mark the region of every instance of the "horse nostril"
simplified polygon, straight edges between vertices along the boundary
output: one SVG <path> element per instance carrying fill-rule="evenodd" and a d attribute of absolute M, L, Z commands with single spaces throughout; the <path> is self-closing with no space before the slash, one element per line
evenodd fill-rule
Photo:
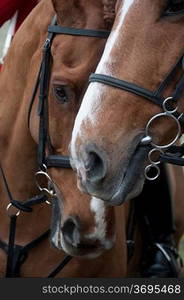
<path fill-rule="evenodd" d="M 62 230 L 63 235 L 67 243 L 71 244 L 72 246 L 77 247 L 78 244 L 80 244 L 80 240 L 79 225 L 75 219 L 74 218 L 70 218 L 66 220 L 63 225 Z"/>
<path fill-rule="evenodd" d="M 87 179 L 91 181 L 92 182 L 97 182 L 104 178 L 106 174 L 106 166 L 104 161 L 99 154 L 93 151 L 89 152 L 88 153 L 88 159 L 86 164 L 85 165 L 86 172 L 87 176 Z"/>

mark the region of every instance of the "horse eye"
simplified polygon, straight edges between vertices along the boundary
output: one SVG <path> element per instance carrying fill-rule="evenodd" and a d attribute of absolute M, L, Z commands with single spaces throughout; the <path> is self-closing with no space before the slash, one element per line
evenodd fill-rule
<path fill-rule="evenodd" d="M 181 13 L 182 14 L 183 14 L 184 6 L 184 0 L 169 0 L 168 3 L 168 4 L 165 14 L 169 16 L 174 16 Z"/>
<path fill-rule="evenodd" d="M 69 101 L 69 97 L 68 88 L 65 86 L 54 86 L 54 92 L 55 96 L 57 99 L 58 100 L 63 103 L 65 103 Z"/>

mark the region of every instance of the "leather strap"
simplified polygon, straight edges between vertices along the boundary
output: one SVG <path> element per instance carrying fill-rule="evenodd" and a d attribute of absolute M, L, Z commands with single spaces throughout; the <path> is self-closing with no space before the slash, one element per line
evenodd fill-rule
<path fill-rule="evenodd" d="M 63 34 L 67 35 L 82 36 L 92 37 L 101 38 L 105 38 L 105 39 L 109 37 L 110 32 L 105 30 L 100 30 L 84 29 L 80 29 L 68 27 L 64 27 L 57 25 L 53 25 L 55 26 L 49 26 L 48 28 L 48 32 L 56 34 Z"/>
<path fill-rule="evenodd" d="M 49 274 L 47 278 L 52 278 L 56 276 L 71 260 L 73 257 L 68 255 L 69 256 L 66 256 L 58 266 Z"/>
<path fill-rule="evenodd" d="M 160 106 L 161 107 L 164 100 L 164 98 L 159 98 L 156 96 L 150 91 L 135 84 L 127 82 L 128 81 L 121 80 L 108 75 L 93 73 L 95 74 L 91 74 L 89 78 L 89 82 L 97 82 L 101 83 L 117 88 L 136 94 L 138 96 L 143 97 L 149 100 L 155 104 Z"/>
<path fill-rule="evenodd" d="M 111 86 L 129 92 L 146 99 L 152 102 L 162 108 L 163 108 L 163 102 L 165 99 L 163 96 L 163 94 L 166 89 L 171 83 L 173 79 L 176 76 L 179 69 L 182 69 L 182 74 L 177 83 L 172 95 L 173 101 L 177 102 L 179 98 L 183 95 L 184 91 L 184 54 L 182 54 L 177 61 L 165 78 L 159 86 L 155 91 L 151 91 L 147 89 L 137 85 L 108 75 L 102 74 L 91 74 L 89 78 L 89 82 L 97 82 Z M 184 166 L 184 159 L 180 157 L 184 155 L 184 147 L 180 146 L 178 150 L 173 152 L 173 154 L 170 153 L 170 148 L 163 154 L 161 154 L 161 161 L 177 165 Z M 180 124 L 182 129 L 184 130 L 184 114 L 182 114 L 178 111 L 172 114 L 177 118 Z"/>
<path fill-rule="evenodd" d="M 48 130 L 48 103 L 47 103 L 49 88 L 51 56 L 50 50 L 53 38 L 54 38 L 55 34 L 63 34 L 78 35 L 101 38 L 107 38 L 110 32 L 103 30 L 100 31 L 87 29 L 79 29 L 56 26 L 56 17 L 55 15 L 48 30 L 48 35 L 43 48 L 43 56 L 30 102 L 28 113 L 28 128 L 29 126 L 32 107 L 38 90 L 39 88 L 39 97 L 38 114 L 40 118 L 39 133 L 38 162 L 41 169 L 44 163 L 49 167 L 54 167 L 71 168 L 70 164 L 69 157 L 65 156 L 50 155 L 45 158 L 45 150 L 47 141 L 49 141 Z M 10 216 L 10 220 L 9 245 L 0 240 L 0 248 L 8 254 L 6 272 L 6 277 L 20 277 L 20 268 L 26 257 L 29 251 L 43 240 L 48 237 L 50 230 L 49 230 L 25 246 L 15 245 L 16 224 L 17 216 Z M 20 210 L 26 212 L 32 212 L 32 206 L 46 201 L 47 197 L 44 195 L 39 195 L 29 199 L 23 203 L 18 201 L 13 198 L 6 179 L 3 169 L 0 164 L 0 173 L 3 179 L 5 189 L 11 204 Z M 56 276 L 72 258 L 71 256 L 66 256 L 58 266 L 49 274 L 48 278 Z"/>
<path fill-rule="evenodd" d="M 70 160 L 68 156 L 52 155 L 48 155 L 50 156 L 46 157 L 45 162 L 46 166 L 49 168 L 53 167 L 64 168 L 71 168 Z"/>
<path fill-rule="evenodd" d="M 48 122 L 48 100 L 49 86 L 51 63 L 51 45 L 55 34 L 64 34 L 78 36 L 84 36 L 100 38 L 107 38 L 110 32 L 105 30 L 80 29 L 67 27 L 63 27 L 56 24 L 56 17 L 54 17 L 51 24 L 48 28 L 48 35 L 43 48 L 43 56 L 41 65 L 36 82 L 36 83 L 30 103 L 29 111 L 28 116 L 28 123 L 29 125 L 31 112 L 34 101 L 38 87 L 39 89 L 39 99 L 38 114 L 40 118 L 39 131 L 38 157 L 38 163 L 41 170 L 43 168 L 43 164 L 50 168 L 51 167 L 59 167 L 70 168 L 69 158 L 65 156 L 57 156 L 50 155 L 46 158 L 46 145 L 48 145 L 49 138 L 48 127 L 47 120 Z"/>
<path fill-rule="evenodd" d="M 6 277 L 10 277 L 8 278 L 14 277 L 14 273 L 12 269 L 12 267 L 14 264 L 14 245 L 15 241 L 16 225 L 17 217 L 18 216 L 14 215 L 10 217 L 10 227 L 9 238 L 8 249 L 7 258 L 6 273 Z"/>

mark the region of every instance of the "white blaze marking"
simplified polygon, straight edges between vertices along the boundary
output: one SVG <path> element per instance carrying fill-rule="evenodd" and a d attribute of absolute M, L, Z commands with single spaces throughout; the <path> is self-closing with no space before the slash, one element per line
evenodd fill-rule
<path fill-rule="evenodd" d="M 96 73 L 100 73 L 104 74 L 106 73 L 109 75 L 111 75 L 110 71 L 108 67 L 111 63 L 111 57 L 110 57 L 112 49 L 114 48 L 114 45 L 118 45 L 119 43 L 119 35 L 121 31 L 122 33 L 122 27 L 126 16 L 131 6 L 135 0 L 125 0 L 120 12 L 120 15 L 117 27 L 111 33 L 107 41 L 104 52 L 100 61 L 97 67 L 96 72 Z"/>
<path fill-rule="evenodd" d="M 100 240 L 104 240 L 106 235 L 106 230 L 107 226 L 105 218 L 105 205 L 103 201 L 97 198 L 93 197 L 92 197 L 90 205 L 91 210 L 94 214 L 95 218 L 95 222 L 96 226 L 93 233 L 91 235 L 90 233 L 90 238 L 95 237 L 95 238 Z"/>
<path fill-rule="evenodd" d="M 104 202 L 100 199 L 93 197 L 91 198 L 90 207 L 91 211 L 94 213 L 95 223 L 94 231 L 92 233 L 88 234 L 85 235 L 85 238 L 94 241 L 98 240 L 104 248 L 100 248 L 95 251 L 95 250 L 83 255 L 83 257 L 91 259 L 93 259 L 97 257 L 103 253 L 104 249 L 106 249 L 107 250 L 112 248 L 115 242 L 115 234 L 108 239 L 106 238 L 107 230 L 106 214 L 106 210 Z M 78 256 L 76 251 L 77 249 L 73 252 L 73 248 L 71 245 L 67 245 L 64 240 L 63 237 L 62 230 L 61 232 L 60 226 L 58 226 L 53 237 L 52 236 L 52 241 L 57 248 L 62 250 L 70 255 Z"/>
<path fill-rule="evenodd" d="M 99 85 L 98 83 L 94 83 L 89 85 L 84 97 L 79 111 L 76 118 L 72 135 L 71 148 L 71 152 L 74 163 L 77 163 L 77 155 L 75 149 L 75 142 L 79 134 L 81 139 L 83 134 L 81 128 L 83 121 L 89 119 L 91 123 L 96 123 L 99 110 L 100 110 L 100 100 L 104 90 L 106 86 Z M 135 0 L 125 0 L 121 10 L 120 15 L 119 21 L 117 27 L 111 33 L 107 41 L 104 52 L 95 72 L 98 73 L 111 75 L 110 71 L 108 67 L 111 63 L 111 52 L 114 46 L 118 44 L 119 31 L 122 31 L 122 26 L 125 18 L 131 6 Z"/>
<path fill-rule="evenodd" d="M 100 199 L 93 197 L 90 204 L 91 210 L 94 214 L 96 227 L 95 225 L 95 227 L 94 232 L 87 235 L 86 234 L 86 238 L 94 240 L 98 240 L 104 245 L 105 249 L 110 249 L 114 243 L 114 235 L 111 240 L 107 240 L 106 237 L 107 230 L 106 215 L 106 210 L 104 202 Z"/>

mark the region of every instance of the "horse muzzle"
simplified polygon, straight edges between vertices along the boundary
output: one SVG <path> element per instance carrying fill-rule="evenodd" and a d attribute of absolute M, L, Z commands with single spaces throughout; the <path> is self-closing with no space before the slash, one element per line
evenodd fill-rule
<path fill-rule="evenodd" d="M 147 146 L 143 146 L 138 143 L 134 147 L 130 147 L 131 151 L 127 151 L 126 157 L 123 157 L 123 159 L 114 157 L 108 157 L 106 153 L 102 152 L 93 145 L 92 151 L 89 151 L 89 145 L 85 153 L 85 161 L 80 162 L 80 166 L 77 170 L 78 178 L 78 188 L 83 192 L 87 193 L 104 201 L 113 206 L 120 205 L 126 201 L 137 196 L 142 190 L 145 178 L 144 175 L 144 168 L 148 153 L 149 149 Z"/>
<path fill-rule="evenodd" d="M 91 259 L 95 258 L 99 256 L 106 250 L 110 249 L 114 245 L 114 241 L 108 243 L 104 243 L 96 238 L 97 239 L 93 238 L 91 239 L 86 235 L 82 231 L 80 223 L 77 218 L 73 217 L 70 217 L 65 220 L 63 224 L 55 233 L 51 238 L 53 246 L 60 250 L 62 250 L 68 254 L 72 256 L 78 257 L 82 257 Z"/>

